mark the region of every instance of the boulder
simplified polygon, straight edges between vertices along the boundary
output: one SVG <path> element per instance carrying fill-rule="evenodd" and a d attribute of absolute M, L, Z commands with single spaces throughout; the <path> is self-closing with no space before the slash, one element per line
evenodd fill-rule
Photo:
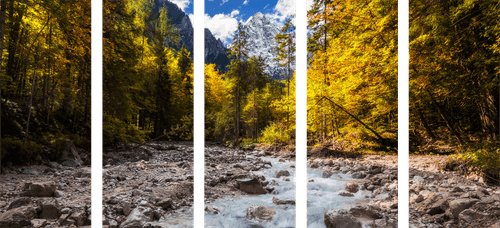
<path fill-rule="evenodd" d="M 263 222 L 267 222 L 272 221 L 272 220 L 276 214 L 276 213 L 273 209 L 266 207 L 262 205 L 253 205 L 249 207 L 248 207 L 246 212 L 246 216 L 247 220 L 253 220 L 261 223 Z"/>
<path fill-rule="evenodd" d="M 358 184 L 354 183 L 350 183 L 352 184 L 347 184 L 345 190 L 349 192 L 354 193 L 358 192 L 359 190 Z"/>
<path fill-rule="evenodd" d="M 48 198 L 50 199 L 46 199 L 41 202 L 41 211 L 40 218 L 43 219 L 56 219 L 60 217 L 61 216 L 61 212 L 59 208 L 59 205 L 56 199 L 54 199 Z"/>
<path fill-rule="evenodd" d="M 127 201 L 123 201 L 121 204 L 121 208 L 124 215 L 127 216 L 130 214 L 131 210 L 131 203 Z"/>
<path fill-rule="evenodd" d="M 262 186 L 259 180 L 255 178 L 251 178 L 253 179 L 249 179 L 237 180 L 238 185 L 240 190 L 249 194 L 266 194 L 267 192 Z"/>
<path fill-rule="evenodd" d="M 35 219 L 31 220 L 31 227 L 36 228 L 41 228 L 45 227 L 49 225 L 49 222 L 47 220 L 43 219 Z"/>
<path fill-rule="evenodd" d="M 427 198 L 417 205 L 416 210 L 422 215 L 427 214 L 432 216 L 433 215 L 445 213 L 446 211 L 449 207 L 449 199 L 447 194 L 428 193 L 425 197 L 425 198 Z"/>
<path fill-rule="evenodd" d="M 120 226 L 120 228 L 141 228 L 148 222 L 153 221 L 153 211 L 151 208 L 141 207 L 136 207 L 128 216 L 126 220 Z"/>
<path fill-rule="evenodd" d="M 38 212 L 39 214 L 39 210 L 37 207 L 36 209 L 31 206 L 24 206 L 16 208 L 7 211 L 1 214 L 0 215 L 0 228 L 19 228 L 32 225 L 31 224 L 31 220 L 37 218 Z"/>
<path fill-rule="evenodd" d="M 474 199 L 458 199 L 451 201 L 449 204 L 451 213 L 453 214 L 454 218 L 458 218 L 458 215 L 464 210 L 469 208 L 478 202 L 480 200 Z"/>
<path fill-rule="evenodd" d="M 31 199 L 30 198 L 22 197 L 24 198 L 20 198 L 15 200 L 11 203 L 7 209 L 8 210 L 9 210 L 23 206 L 29 205 L 31 203 Z"/>
<path fill-rule="evenodd" d="M 84 211 L 78 210 L 71 214 L 69 218 L 75 221 L 75 225 L 78 226 L 78 227 L 83 225 L 87 217 Z"/>
<path fill-rule="evenodd" d="M 80 166 L 84 163 L 83 162 L 77 151 L 76 147 L 74 145 L 71 140 L 67 140 L 62 143 L 62 144 L 59 151 L 59 156 L 57 160 L 58 163 L 60 163 L 65 166 L 75 167 Z"/>
<path fill-rule="evenodd" d="M 26 182 L 24 184 L 24 188 L 25 192 L 21 193 L 22 196 L 41 197 L 53 197 L 57 187 L 55 183 L 56 182 L 50 181 L 48 182 L 38 182 L 34 183 Z"/>
<path fill-rule="evenodd" d="M 169 198 L 162 200 L 157 203 L 156 202 L 156 206 L 158 206 L 165 210 L 166 210 L 171 207 L 172 203 L 172 200 Z"/>
<path fill-rule="evenodd" d="M 329 228 L 362 228 L 362 224 L 355 218 L 344 210 L 334 210 L 332 209 L 325 212 L 324 217 L 324 222 L 326 227 Z"/>
<path fill-rule="evenodd" d="M 372 206 L 357 206 L 353 208 L 352 207 L 349 211 L 349 214 L 353 215 L 354 217 L 361 218 L 366 218 L 374 220 L 382 218 L 382 214 L 378 212 L 376 207 Z"/>
<path fill-rule="evenodd" d="M 295 200 L 289 199 L 291 198 L 286 198 L 285 200 L 277 198 L 278 197 L 273 197 L 272 201 L 274 201 L 272 202 L 278 205 L 289 204 L 295 205 Z"/>
<path fill-rule="evenodd" d="M 461 227 L 468 227 L 469 224 L 479 220 L 482 220 L 488 217 L 488 214 L 476 211 L 476 210 L 471 209 L 467 209 L 465 210 L 464 210 L 458 215 L 460 228 Z"/>
<path fill-rule="evenodd" d="M 329 171 L 325 171 L 327 170 L 323 171 L 322 176 L 324 178 L 328 178 L 333 175 L 333 173 Z"/>
<path fill-rule="evenodd" d="M 290 173 L 286 170 L 280 170 L 276 171 L 276 172 L 274 176 L 276 178 L 280 178 L 282 176 L 290 176 Z"/>

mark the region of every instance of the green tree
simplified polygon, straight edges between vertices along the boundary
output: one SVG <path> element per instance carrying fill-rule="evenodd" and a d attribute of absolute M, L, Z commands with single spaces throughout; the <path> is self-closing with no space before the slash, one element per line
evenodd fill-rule
<path fill-rule="evenodd" d="M 245 87 L 244 81 L 246 80 L 246 76 L 247 66 L 246 62 L 248 58 L 248 54 L 247 37 L 243 26 L 240 22 L 233 38 L 233 42 L 230 44 L 229 55 L 231 59 L 231 63 L 229 66 L 229 71 L 225 74 L 231 82 L 234 83 L 234 87 L 232 89 L 233 93 L 234 105 L 234 122 L 235 140 L 237 141 L 240 136 L 241 126 L 240 122 L 241 118 L 241 100 L 242 94 L 245 90 L 244 85 Z"/>

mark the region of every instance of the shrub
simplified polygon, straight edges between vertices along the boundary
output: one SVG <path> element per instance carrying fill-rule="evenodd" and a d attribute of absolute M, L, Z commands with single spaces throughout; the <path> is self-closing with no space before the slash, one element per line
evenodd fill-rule
<path fill-rule="evenodd" d="M 273 145 L 278 145 L 287 143 L 290 139 L 291 137 L 290 130 L 286 129 L 282 124 L 278 123 L 279 124 L 273 123 L 272 124 L 265 128 L 266 129 L 262 132 L 262 136 L 260 140 L 263 143 Z"/>
<path fill-rule="evenodd" d="M 254 146 L 255 145 L 252 139 L 250 138 L 243 138 L 241 139 L 240 140 L 240 146 L 241 148 L 246 150 Z"/>
<path fill-rule="evenodd" d="M 1 152 L 2 158 L 2 162 L 11 162 L 14 164 L 24 164 L 28 162 L 33 160 L 38 154 L 43 155 L 44 147 L 32 141 L 26 141 L 23 148 L 24 140 L 12 137 L 2 138 L 2 148 Z"/>
<path fill-rule="evenodd" d="M 479 168 L 481 172 L 488 173 L 498 175 L 500 171 L 500 149 L 497 148 L 496 143 L 479 143 L 466 149 L 464 153 L 461 153 L 454 156 L 457 158 L 463 160 L 466 164 L 470 166 Z"/>

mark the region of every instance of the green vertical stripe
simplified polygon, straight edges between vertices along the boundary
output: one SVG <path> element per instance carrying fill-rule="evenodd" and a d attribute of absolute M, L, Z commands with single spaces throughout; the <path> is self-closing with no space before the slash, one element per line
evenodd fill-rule
<path fill-rule="evenodd" d="M 102 199 L 101 195 L 102 187 L 102 165 L 101 161 L 102 149 L 102 74 L 102 4 L 101 0 L 92 0 L 92 227 L 101 227 L 102 223 Z"/>
<path fill-rule="evenodd" d="M 204 106 L 203 92 L 204 94 L 203 73 L 204 49 L 203 34 L 204 30 L 203 19 L 203 0 L 195 0 L 194 3 L 194 228 L 202 228 L 204 219 L 203 218 L 204 209 L 203 205 L 204 193 L 203 195 L 204 174 L 203 167 L 204 169 L 203 150 L 204 142 L 203 138 L 204 128 L 203 121 Z"/>
<path fill-rule="evenodd" d="M 297 117 L 296 121 L 297 127 L 296 151 L 297 155 L 297 163 L 296 167 L 297 177 L 297 197 L 297 228 L 306 227 L 306 178 L 307 180 L 306 173 L 306 0 L 296 0 L 297 20 L 297 70 L 296 74 L 297 80 L 297 108 L 296 106 Z"/>
<path fill-rule="evenodd" d="M 399 0 L 398 14 L 398 45 L 398 78 L 399 76 L 398 95 L 398 195 L 399 193 L 398 202 L 399 213 L 398 216 L 398 228 L 408 228 L 408 0 Z"/>

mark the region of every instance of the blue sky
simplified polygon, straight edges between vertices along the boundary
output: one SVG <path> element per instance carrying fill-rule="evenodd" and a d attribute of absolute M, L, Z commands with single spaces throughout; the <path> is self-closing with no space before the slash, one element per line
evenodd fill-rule
<path fill-rule="evenodd" d="M 287 16 L 291 14 L 295 14 L 295 0 L 205 0 L 205 27 L 210 29 L 210 30 L 215 37 L 221 39 L 225 46 L 232 41 L 232 36 L 237 27 L 238 22 L 245 22 L 253 15 L 258 12 L 262 13 L 279 28 L 283 25 Z M 188 15 L 193 19 L 193 0 L 168 0 L 170 1 L 178 6 Z"/>

